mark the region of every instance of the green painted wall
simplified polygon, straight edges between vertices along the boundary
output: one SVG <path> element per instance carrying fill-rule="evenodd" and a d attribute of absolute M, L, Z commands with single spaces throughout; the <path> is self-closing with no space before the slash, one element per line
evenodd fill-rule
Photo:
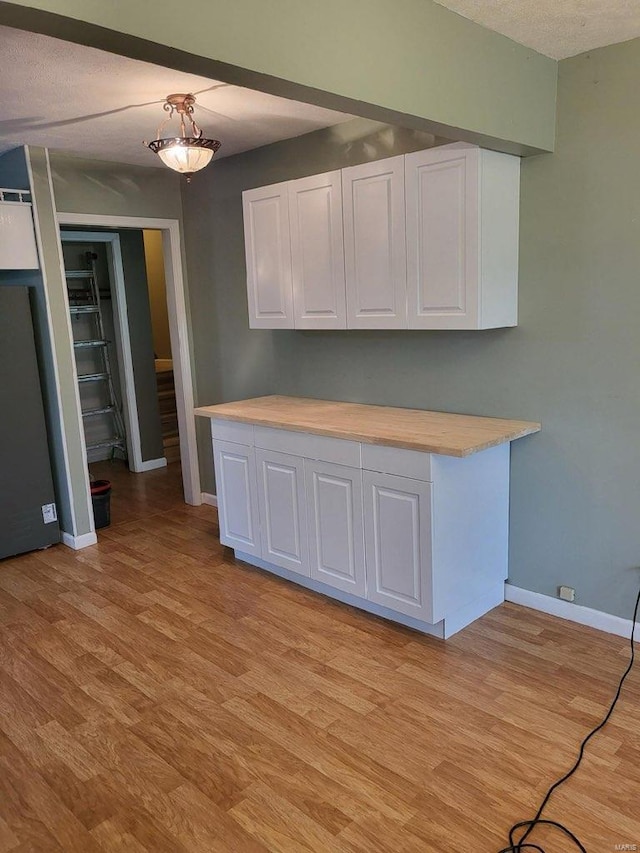
<path fill-rule="evenodd" d="M 498 34 L 477 25 L 429 0 L 323 0 L 322 4 L 288 0 L 186 0 L 177 8 L 144 0 L 18 0 L 0 3 L 0 23 L 33 29 L 187 71 L 380 120 L 481 142 L 483 138 L 503 148 L 553 149 L 557 63 Z"/>
<path fill-rule="evenodd" d="M 75 157 L 57 152 L 50 152 L 51 180 L 55 198 L 50 196 L 50 203 L 58 212 L 175 219 L 182 220 L 182 207 L 179 176 L 163 168 L 145 168 Z M 74 500 L 79 518 L 79 534 L 89 529 L 81 527 L 85 520 L 82 489 L 76 472 L 74 481 Z M 51 286 L 49 294 L 52 311 L 61 316 L 66 309 L 59 287 Z M 136 381 L 155 382 L 151 361 L 139 362 Z M 68 437 L 72 457 L 83 459 L 73 425 L 70 426 Z M 144 458 L 156 458 L 163 453 L 158 451 L 157 439 L 153 439 L 154 446 L 145 446 Z M 66 373 L 69 365 L 64 352 L 59 359 L 59 368 Z M 155 401 L 151 399 L 144 412 L 151 412 Z M 149 326 L 147 332 L 149 350 L 151 333 Z M 134 355 L 140 341 L 133 342 Z M 141 271 L 144 275 L 144 265 L 140 254 Z M 142 425 L 143 430 L 146 416 L 143 412 Z M 139 233 L 138 238 L 141 250 L 142 239 Z M 143 296 L 148 299 L 145 288 Z"/>
<path fill-rule="evenodd" d="M 179 176 L 164 167 L 158 168 L 146 168 L 111 162 L 77 157 L 57 151 L 50 151 L 51 170 L 57 210 L 66 213 L 96 213 L 113 216 L 130 216 L 181 219 L 182 213 Z"/>
<path fill-rule="evenodd" d="M 49 164 L 46 149 L 30 146 L 26 150 L 32 174 L 32 194 L 34 205 L 34 215 L 40 232 L 42 253 L 40 259 L 44 274 L 45 287 L 36 301 L 38 324 L 44 330 L 47 312 L 50 319 L 49 347 L 40 347 L 45 353 L 44 365 L 46 409 L 54 451 L 52 461 L 57 497 L 60 507 L 59 515 L 63 531 L 75 536 L 81 536 L 90 532 L 89 487 L 86 462 L 82 448 L 82 428 L 75 376 L 74 352 L 69 333 L 69 318 L 66 299 L 66 283 L 62 273 L 62 260 L 54 200 L 51 191 Z M 60 408 L 57 401 L 56 385 L 59 390 Z"/>
<path fill-rule="evenodd" d="M 386 128 L 368 135 L 356 125 L 312 134 L 221 161 L 196 178 L 185 197 L 186 233 L 190 265 L 191 300 L 199 309 L 193 319 L 200 405 L 260 394 L 280 393 L 542 421 L 544 431 L 512 445 L 510 581 L 515 585 L 552 596 L 561 582 L 576 587 L 579 604 L 627 617 L 640 579 L 640 488 L 640 335 L 637 328 L 640 315 L 640 171 L 637 166 L 640 114 L 636 105 L 640 63 L 640 39 L 560 63 L 557 152 L 523 160 L 521 208 L 520 322 L 518 328 L 480 332 L 336 332 L 252 331 L 248 329 L 240 194 L 243 189 L 407 150 L 415 141 Z M 202 426 L 203 489 L 213 489 L 210 454 Z"/>

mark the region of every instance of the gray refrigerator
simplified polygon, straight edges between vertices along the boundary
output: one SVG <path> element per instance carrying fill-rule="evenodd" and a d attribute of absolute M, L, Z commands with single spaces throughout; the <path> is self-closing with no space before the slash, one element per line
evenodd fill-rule
<path fill-rule="evenodd" d="M 60 540 L 41 388 L 28 287 L 22 286 L 0 286 L 0 558 L 46 547 Z"/>

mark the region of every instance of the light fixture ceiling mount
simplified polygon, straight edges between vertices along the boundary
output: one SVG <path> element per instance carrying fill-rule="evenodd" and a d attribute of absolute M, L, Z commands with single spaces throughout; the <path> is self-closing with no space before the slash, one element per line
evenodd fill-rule
<path fill-rule="evenodd" d="M 205 137 L 193 118 L 195 99 L 194 94 L 172 94 L 167 96 L 163 108 L 169 115 L 159 126 L 156 139 L 147 145 L 168 167 L 185 175 L 188 183 L 194 173 L 207 166 L 221 145 L 219 141 Z M 175 114 L 180 118 L 180 136 L 161 137 L 165 127 Z"/>

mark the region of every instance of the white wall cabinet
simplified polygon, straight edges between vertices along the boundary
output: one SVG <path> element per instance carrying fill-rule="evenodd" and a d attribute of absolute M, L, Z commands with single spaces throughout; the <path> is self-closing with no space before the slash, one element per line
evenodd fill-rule
<path fill-rule="evenodd" d="M 294 309 L 294 327 L 301 329 L 327 329 L 346 328 L 346 311 L 343 233 L 340 171 L 328 173 L 290 182 L 288 186 Z"/>
<path fill-rule="evenodd" d="M 243 193 L 250 327 L 272 328 L 484 329 L 517 325 L 517 307 L 519 188 L 520 158 L 483 149 L 464 143 L 454 143 Z"/>
<path fill-rule="evenodd" d="M 361 470 L 337 464 L 307 459 L 305 463 L 305 475 L 307 499 L 310 563 L 311 577 L 332 587 L 362 597 L 366 595 L 363 529 L 362 480 Z"/>
<path fill-rule="evenodd" d="M 407 217 L 407 270 L 408 326 L 414 329 L 482 329 L 517 325 L 517 313 L 519 170 L 518 158 L 458 143 L 409 154 L 405 158 Z"/>
<path fill-rule="evenodd" d="M 294 328 L 288 186 L 284 184 L 278 184 L 243 192 L 243 204 L 249 316 L 250 328 Z"/>
<path fill-rule="evenodd" d="M 440 637 L 451 635 L 502 601 L 507 570 L 508 538 L 509 443 L 457 458 L 300 432 L 213 419 L 212 424 L 221 542 L 234 548 L 237 557 L 335 598 Z"/>
<path fill-rule="evenodd" d="M 249 319 L 250 328 L 328 329 L 346 328 L 346 307 L 341 186 L 340 171 L 323 174 L 243 192 L 243 202 Z"/>
<path fill-rule="evenodd" d="M 406 276 L 404 156 L 399 156 L 344 169 L 342 173 L 348 328 L 406 328 L 407 322 Z"/>
<path fill-rule="evenodd" d="M 12 270 L 33 269 L 38 269 L 39 265 L 31 203 L 24 201 L 9 201 L 4 198 L 19 198 L 24 194 L 20 191 L 0 190 L 0 269 Z"/>

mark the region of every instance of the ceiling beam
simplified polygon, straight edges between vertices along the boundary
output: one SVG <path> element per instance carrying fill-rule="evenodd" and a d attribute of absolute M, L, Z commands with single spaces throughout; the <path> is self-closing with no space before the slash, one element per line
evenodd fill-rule
<path fill-rule="evenodd" d="M 317 5 L 290 0 L 182 0 L 179 7 L 142 0 L 114 0 L 88 3 L 83 0 L 0 0 L 0 24 L 38 32 L 171 68 L 364 117 L 520 154 L 552 150 L 555 136 L 556 62 L 470 21 L 429 0 L 325 0 Z"/>

